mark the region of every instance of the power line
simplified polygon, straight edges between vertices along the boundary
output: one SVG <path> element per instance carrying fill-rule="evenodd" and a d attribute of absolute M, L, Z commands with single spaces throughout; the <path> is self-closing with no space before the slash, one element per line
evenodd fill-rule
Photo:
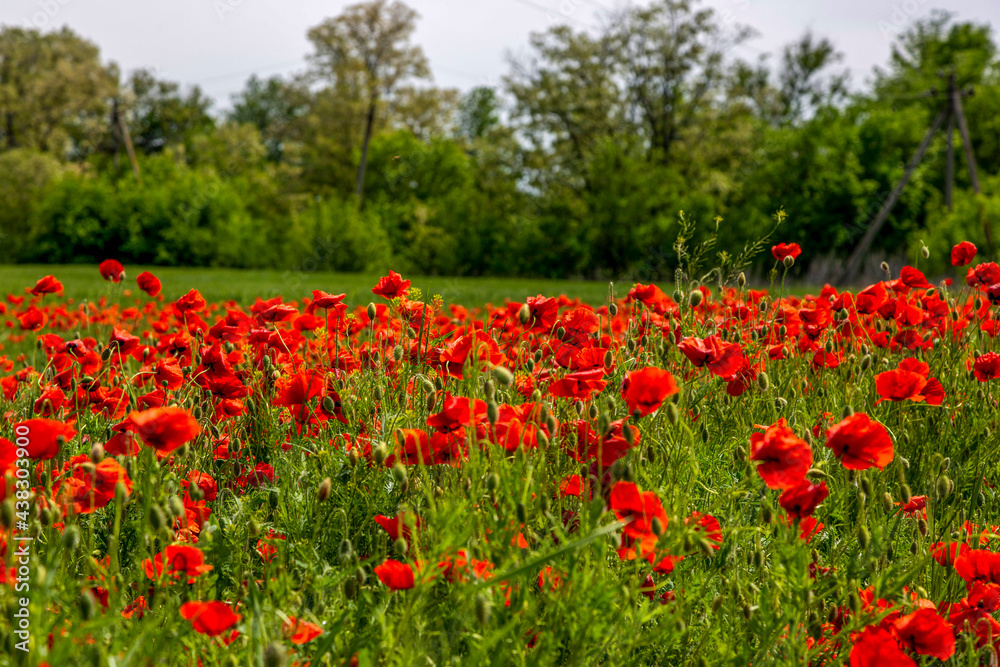
<path fill-rule="evenodd" d="M 574 18 L 570 16 L 557 13 L 552 9 L 531 0 L 512 0 L 514 1 L 542 12 L 549 16 L 556 17 L 578 24 L 592 30 L 599 30 L 599 28 L 580 20 Z"/>

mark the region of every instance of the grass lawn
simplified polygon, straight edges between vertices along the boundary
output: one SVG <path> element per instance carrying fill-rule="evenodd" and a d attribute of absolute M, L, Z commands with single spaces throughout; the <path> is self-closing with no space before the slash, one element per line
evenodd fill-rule
<path fill-rule="evenodd" d="M 165 299 L 175 300 L 193 288 L 198 290 L 208 302 L 216 302 L 232 299 L 244 304 L 281 295 L 288 300 L 310 295 L 313 288 L 333 293 L 345 293 L 350 304 L 364 304 L 374 299 L 371 290 L 379 278 L 377 274 L 350 274 L 323 272 L 298 272 L 274 270 L 242 270 L 211 268 L 190 268 L 126 266 L 127 275 L 123 285 L 134 293 L 139 292 L 133 278 L 144 270 L 149 270 L 161 280 Z M 425 277 L 403 276 L 412 280 L 412 286 L 421 290 L 425 299 L 440 293 L 446 303 L 455 303 L 473 307 L 489 302 L 500 304 L 506 299 L 522 301 L 527 297 L 541 293 L 547 296 L 565 295 L 579 298 L 591 304 L 599 304 L 606 299 L 608 287 L 606 282 L 529 279 Z M 0 269 L 0 295 L 21 294 L 43 276 L 52 274 L 63 283 L 66 297 L 70 299 L 97 299 L 109 293 L 109 285 L 100 276 L 95 265 L 2 265 Z M 623 296 L 632 285 L 621 284 L 616 287 L 616 296 Z"/>

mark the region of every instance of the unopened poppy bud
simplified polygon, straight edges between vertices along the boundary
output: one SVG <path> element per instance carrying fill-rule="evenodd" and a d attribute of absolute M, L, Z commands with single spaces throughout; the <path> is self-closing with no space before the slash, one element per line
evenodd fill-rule
<path fill-rule="evenodd" d="M 924 245 L 921 249 L 921 253 L 922 255 L 925 259 L 929 258 L 930 252 L 928 247 Z"/>
<path fill-rule="evenodd" d="M 882 507 L 884 512 L 888 514 L 892 513 L 894 506 L 893 498 L 889 492 L 885 492 L 882 496 Z"/>
<path fill-rule="evenodd" d="M 527 303 L 523 303 L 521 307 L 518 312 L 518 319 L 522 325 L 527 325 L 531 318 L 531 314 L 530 309 Z"/>
<path fill-rule="evenodd" d="M 859 594 L 854 590 L 852 590 L 849 596 L 849 606 L 854 614 L 859 614 L 862 608 L 862 605 Z"/>
<path fill-rule="evenodd" d="M 679 421 L 679 410 L 676 404 L 672 403 L 668 403 L 666 411 L 667 418 L 668 422 L 672 425 L 677 425 Z"/>
<path fill-rule="evenodd" d="M 367 307 L 367 315 L 370 321 L 375 321 L 377 314 L 377 310 L 376 305 L 372 302 L 370 302 Z"/>
<path fill-rule="evenodd" d="M 883 261 L 880 265 L 881 270 L 887 273 L 888 275 L 890 272 L 890 268 L 887 262 Z"/>
<path fill-rule="evenodd" d="M 851 416 L 855 413 L 853 406 L 848 404 L 844 406 L 841 415 L 841 419 L 845 419 Z"/>
<path fill-rule="evenodd" d="M 951 461 L 949 457 L 944 457 L 939 466 L 939 474 L 943 474 L 945 472 L 949 470 Z"/>
<path fill-rule="evenodd" d="M 902 502 L 904 505 L 909 503 L 912 497 L 912 493 L 909 485 L 903 483 L 900 488 L 900 494 Z"/>
<path fill-rule="evenodd" d="M 487 416 L 488 420 L 491 425 L 495 425 L 499 418 L 499 408 L 498 404 L 494 401 L 487 402 Z"/>
<path fill-rule="evenodd" d="M 795 258 L 790 255 L 786 255 L 783 260 L 783 264 L 786 269 L 791 268 L 795 262 Z"/>
<path fill-rule="evenodd" d="M 384 443 L 378 445 L 372 452 L 373 459 L 377 465 L 381 466 L 385 461 L 388 455 L 387 449 Z"/>
<path fill-rule="evenodd" d="M 277 489 L 271 489 L 268 495 L 268 499 L 269 505 L 272 509 L 276 509 L 279 504 L 279 493 Z"/>
<path fill-rule="evenodd" d="M 515 508 L 518 521 L 521 524 L 525 524 L 527 521 L 526 508 L 523 502 L 518 502 Z"/>
<path fill-rule="evenodd" d="M 358 584 L 354 578 L 349 578 L 344 581 L 343 590 L 344 594 L 347 599 L 352 600 L 356 597 L 358 589 Z"/>
<path fill-rule="evenodd" d="M 737 278 L 737 282 L 739 287 L 741 288 L 745 286 L 747 281 L 746 277 L 744 272 L 740 272 L 740 273 Z"/>
<path fill-rule="evenodd" d="M 393 350 L 393 357 L 396 362 L 398 362 L 402 359 L 404 351 L 401 345 L 396 345 Z"/>
<path fill-rule="evenodd" d="M 942 499 L 947 497 L 950 493 L 951 489 L 951 481 L 947 475 L 942 475 L 937 479 L 935 488 L 938 498 Z"/>
<path fill-rule="evenodd" d="M 664 534 L 665 528 L 662 522 L 659 517 L 653 517 L 652 523 L 651 525 L 653 533 L 658 537 L 662 536 Z"/>
<path fill-rule="evenodd" d="M 491 603 L 486 594 L 480 593 L 475 600 L 475 613 L 477 620 L 481 626 L 486 626 L 489 622 L 491 615 Z"/>
<path fill-rule="evenodd" d="M 616 316 L 618 312 L 618 308 L 617 304 L 613 303 L 609 305 L 609 313 L 612 317 Z"/>
<path fill-rule="evenodd" d="M 167 502 L 168 512 L 175 518 L 184 517 L 186 513 L 182 501 L 176 496 L 171 496 Z"/>
<path fill-rule="evenodd" d="M 929 530 L 927 522 L 923 517 L 919 517 L 917 522 L 918 530 L 922 536 L 926 537 Z"/>
<path fill-rule="evenodd" d="M 357 466 L 360 462 L 360 454 L 356 448 L 352 449 L 348 452 L 348 462 L 352 467 Z"/>
<path fill-rule="evenodd" d="M 331 415 L 335 413 L 336 406 L 334 401 L 331 396 L 325 396 L 322 400 L 322 406 L 323 410 L 326 414 Z"/>
<path fill-rule="evenodd" d="M 757 379 L 757 384 L 761 391 L 768 391 L 770 384 L 769 377 L 766 372 L 759 372 Z"/>
<path fill-rule="evenodd" d="M 857 535 L 858 541 L 862 549 L 867 549 L 870 543 L 871 538 L 869 530 L 866 526 L 863 525 L 858 528 Z"/>
<path fill-rule="evenodd" d="M 86 589 L 81 592 L 78 602 L 78 607 L 83 621 L 88 621 L 92 619 L 96 610 L 96 601 L 93 594 L 90 590 Z"/>
<path fill-rule="evenodd" d="M 761 519 L 763 523 L 768 524 L 772 523 L 773 519 L 773 511 L 769 504 L 765 502 L 761 508 Z"/>
<path fill-rule="evenodd" d="M 393 465 L 392 474 L 393 478 L 398 485 L 405 485 L 408 479 L 408 474 L 405 467 L 400 463 L 398 462 Z"/>
<path fill-rule="evenodd" d="M 582 416 L 585 410 L 585 403 L 581 400 L 577 400 L 575 404 L 575 409 L 578 415 Z"/>
<path fill-rule="evenodd" d="M 487 490 L 491 493 L 495 492 L 498 488 L 500 484 L 500 477 L 495 473 L 490 474 L 486 480 L 486 484 Z"/>
<path fill-rule="evenodd" d="M 734 451 L 734 461 L 737 463 L 742 464 L 746 462 L 746 451 L 741 445 L 737 445 Z"/>
<path fill-rule="evenodd" d="M 560 340 L 561 340 L 565 339 L 566 335 L 566 330 L 565 328 L 561 326 L 557 328 L 556 333 L 556 338 Z"/>
<path fill-rule="evenodd" d="M 79 528 L 75 523 L 65 528 L 62 539 L 62 545 L 65 550 L 71 552 L 75 552 L 79 546 L 81 537 Z"/>
<path fill-rule="evenodd" d="M 871 366 L 872 362 L 872 358 L 870 354 L 865 354 L 862 358 L 860 367 L 862 371 L 867 371 Z"/>
<path fill-rule="evenodd" d="M 105 456 L 105 450 L 103 446 L 99 443 L 95 443 L 91 448 L 90 453 L 90 459 L 92 463 L 97 464 L 101 462 Z"/>
<path fill-rule="evenodd" d="M 827 353 L 832 353 L 834 348 L 834 346 L 832 340 L 828 340 L 824 346 Z"/>
<path fill-rule="evenodd" d="M 422 386 L 425 393 L 433 393 L 436 389 L 433 382 L 426 377 L 422 377 L 420 381 Z"/>
<path fill-rule="evenodd" d="M 860 480 L 860 486 L 862 490 L 866 495 L 871 496 L 873 492 L 872 489 L 871 483 L 867 477 L 862 477 Z"/>
<path fill-rule="evenodd" d="M 317 501 L 321 503 L 326 501 L 331 494 L 332 484 L 331 478 L 327 477 L 320 484 L 317 491 Z"/>
<path fill-rule="evenodd" d="M 263 661 L 264 667 L 285 667 L 287 656 L 284 648 L 279 643 L 269 643 L 265 649 L 263 655 Z"/>
<path fill-rule="evenodd" d="M 408 544 L 404 538 L 401 537 L 394 541 L 393 548 L 394 552 L 397 556 L 401 557 L 405 557 L 408 551 Z"/>
<path fill-rule="evenodd" d="M 513 383 L 514 379 L 513 373 L 508 369 L 502 366 L 498 366 L 493 369 L 493 374 L 496 379 L 496 381 L 500 386 L 507 387 Z"/>
<path fill-rule="evenodd" d="M 783 397 L 776 397 L 774 401 L 775 408 L 780 411 L 787 407 L 788 401 Z"/>
<path fill-rule="evenodd" d="M 704 294 L 699 290 L 695 290 L 690 293 L 689 298 L 689 304 L 693 307 L 698 307 L 702 303 Z"/>
<path fill-rule="evenodd" d="M 588 414 L 590 419 L 596 419 L 599 413 L 599 409 L 595 403 L 591 403 L 588 409 Z"/>

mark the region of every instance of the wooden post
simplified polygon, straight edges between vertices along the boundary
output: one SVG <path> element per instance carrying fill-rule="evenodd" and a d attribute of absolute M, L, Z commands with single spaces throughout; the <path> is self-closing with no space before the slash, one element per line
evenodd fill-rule
<path fill-rule="evenodd" d="M 917 150 L 907 165 L 904 174 L 893 190 L 874 220 L 850 256 L 838 282 L 845 283 L 852 281 L 857 274 L 860 263 L 875 237 L 885 222 L 890 212 L 929 146 L 934 135 L 941 126 L 945 118 L 949 113 L 949 109 L 945 108 L 938 114 Z"/>
<path fill-rule="evenodd" d="M 951 97 L 954 114 L 957 118 L 965 155 L 970 174 L 970 179 L 976 196 L 981 194 L 981 190 L 971 142 L 970 135 L 961 102 L 961 96 L 952 78 L 951 91 Z M 990 224 L 980 201 L 980 206 L 984 235 L 989 256 L 993 256 L 994 244 Z"/>
<path fill-rule="evenodd" d="M 944 199 L 948 212 L 952 211 L 952 205 L 954 178 L 954 143 L 953 139 L 955 127 L 955 114 L 949 112 L 946 142 L 946 170 Z"/>

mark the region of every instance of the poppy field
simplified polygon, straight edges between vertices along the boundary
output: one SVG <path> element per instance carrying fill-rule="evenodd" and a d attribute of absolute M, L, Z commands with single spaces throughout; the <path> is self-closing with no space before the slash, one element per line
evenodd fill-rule
<path fill-rule="evenodd" d="M 497 303 L 449 303 L 392 271 L 377 281 L 367 302 L 352 302 L 332 284 L 254 302 L 207 301 L 195 286 L 168 300 L 158 276 L 109 260 L 92 269 L 106 280 L 104 296 L 84 302 L 65 297 L 58 270 L 4 297 L 0 311 L 0 639 L 4 664 L 91 665 L 627 665 L 997 665 L 1000 661 L 1000 449 L 997 445 L 1000 269 L 964 241 L 951 251 L 952 274 L 933 285 L 915 264 L 853 291 L 826 285 L 803 295 L 789 293 L 782 279 L 802 250 L 794 244 L 775 244 L 771 286 L 752 290 L 742 274 L 708 285 L 687 265 L 674 285 L 611 285 L 600 303 L 543 293 Z"/>

